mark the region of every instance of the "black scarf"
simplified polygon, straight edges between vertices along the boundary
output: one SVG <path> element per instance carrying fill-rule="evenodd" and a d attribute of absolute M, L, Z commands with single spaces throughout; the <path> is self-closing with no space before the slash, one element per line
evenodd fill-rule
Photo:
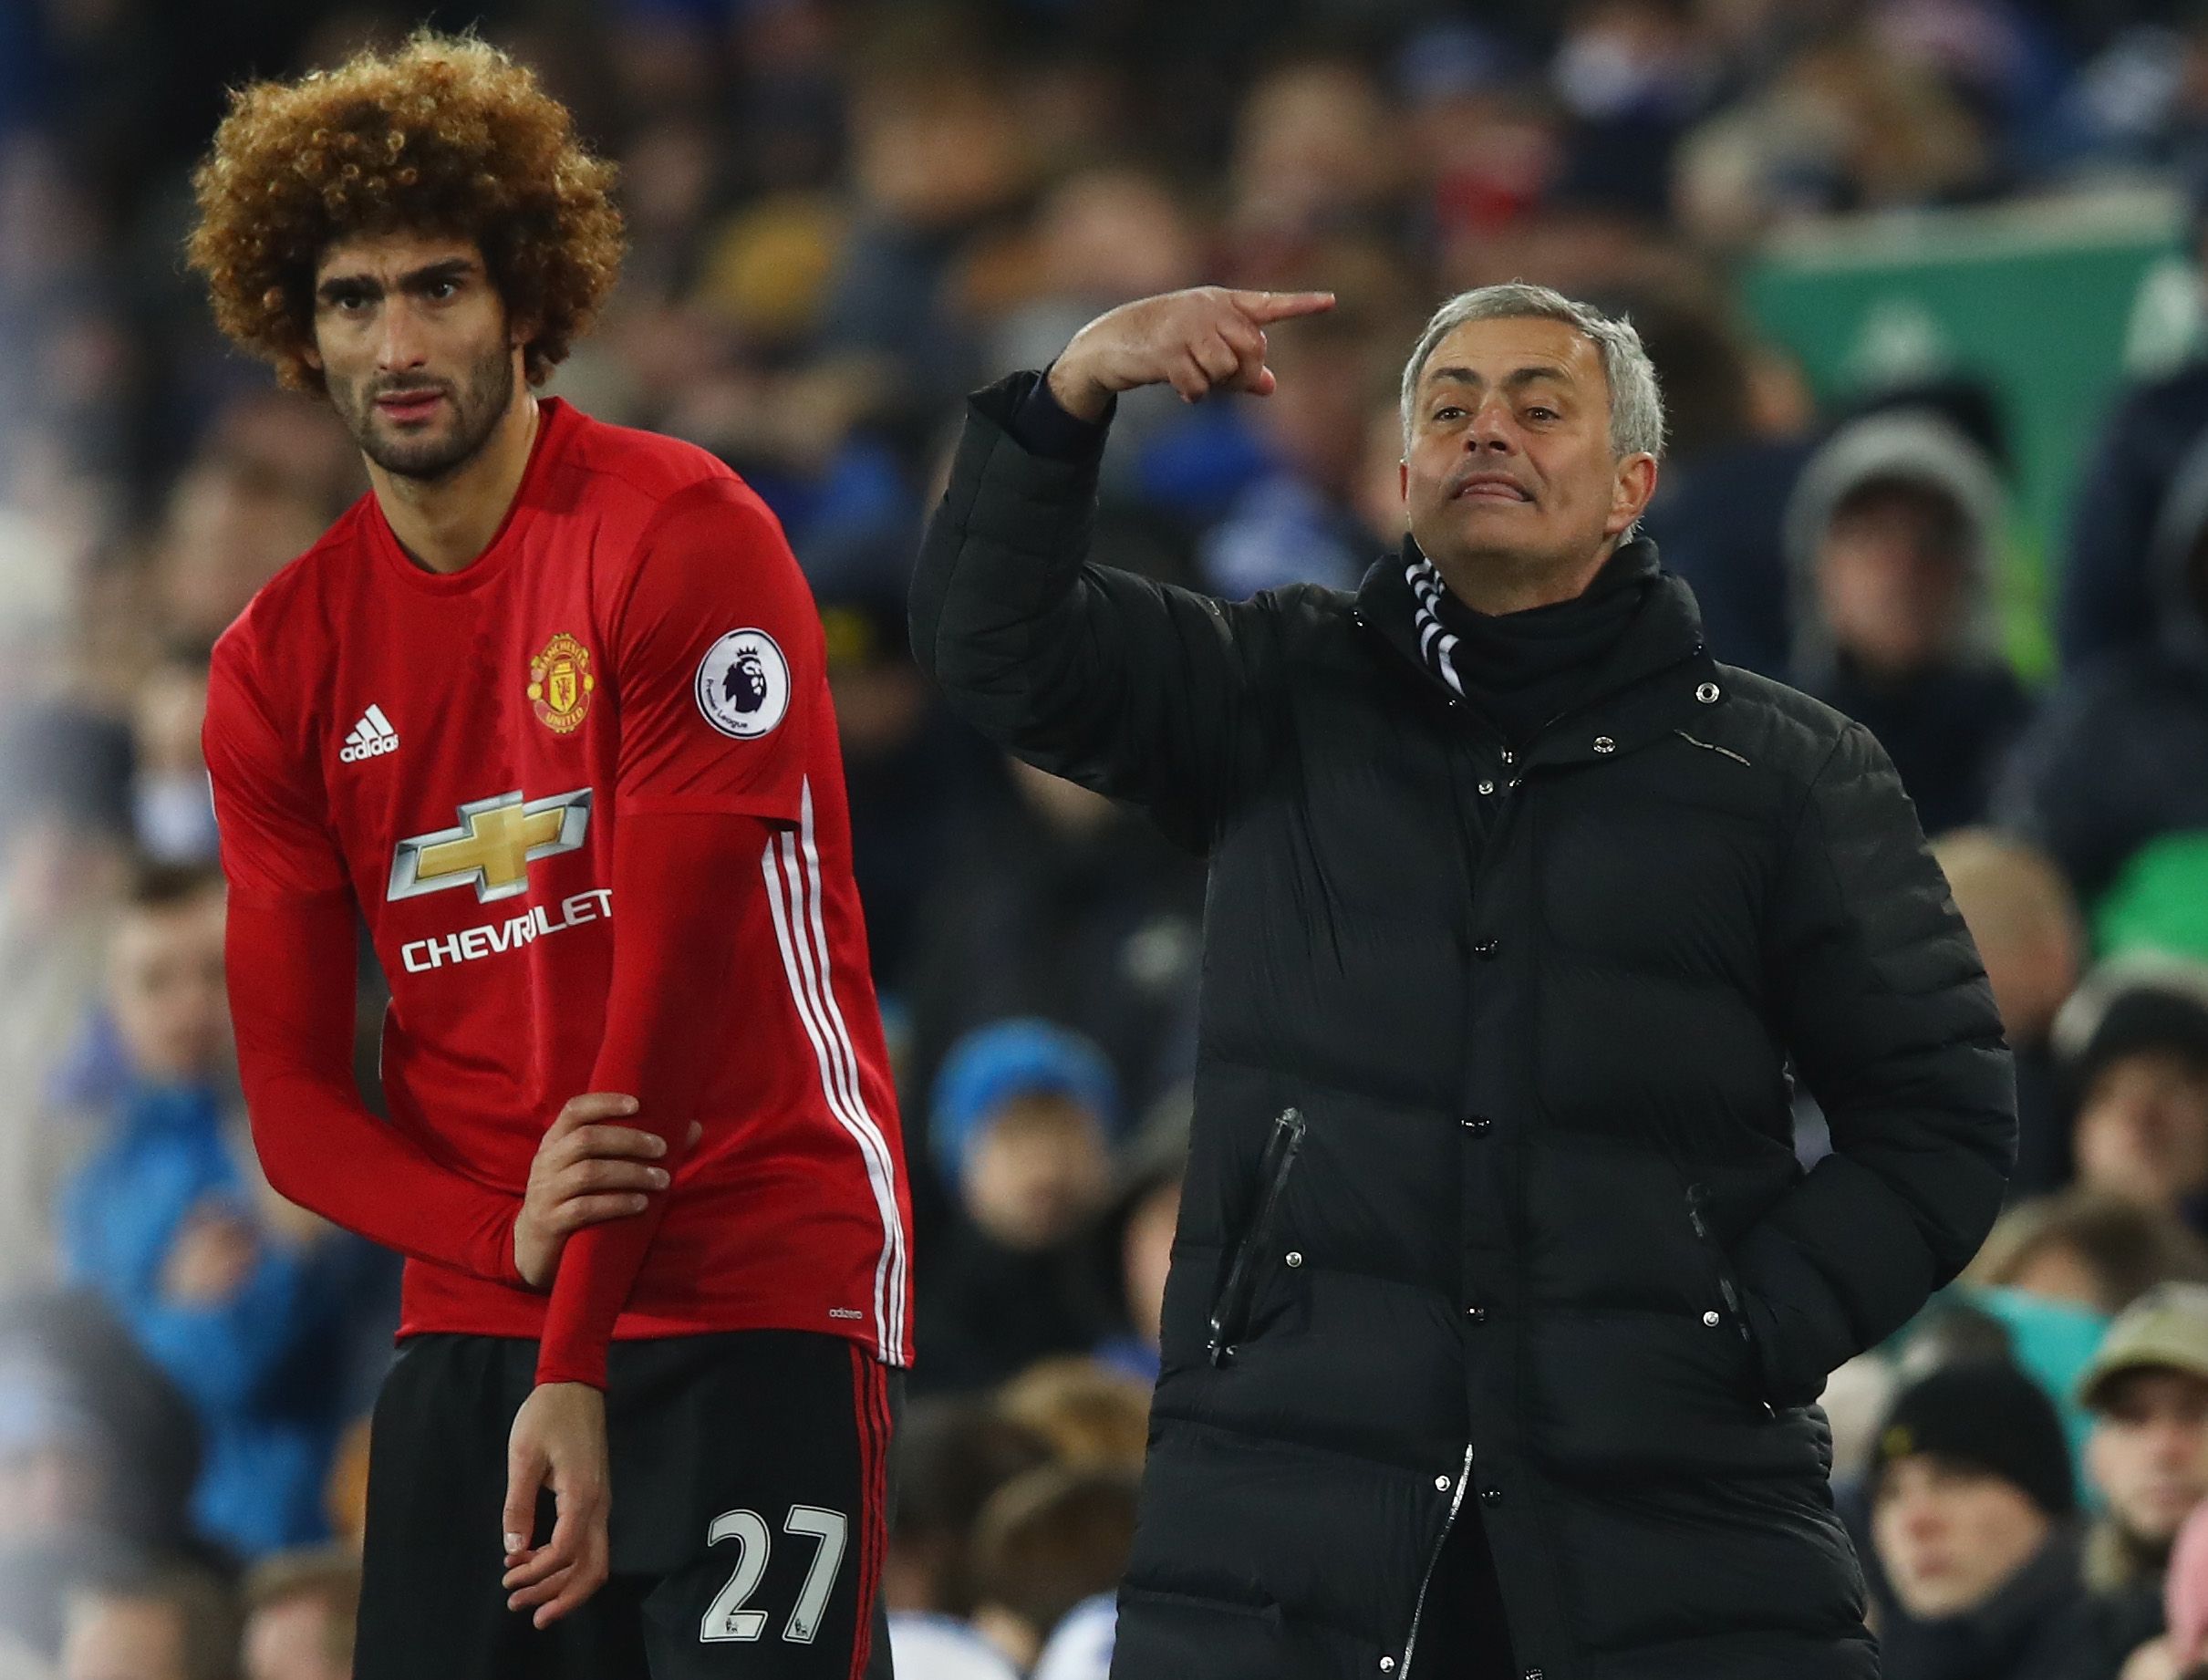
<path fill-rule="evenodd" d="M 1636 541 L 1621 544 L 1583 593 L 1570 599 L 1506 615 L 1488 615 L 1472 609 L 1451 594 L 1433 564 L 1406 538 L 1403 552 L 1405 571 L 1416 604 L 1415 630 L 1419 649 L 1436 677 L 1477 710 L 1513 744 L 1525 742 L 1576 702 L 1594 669 L 1635 617 L 1660 572 L 1653 545 Z"/>

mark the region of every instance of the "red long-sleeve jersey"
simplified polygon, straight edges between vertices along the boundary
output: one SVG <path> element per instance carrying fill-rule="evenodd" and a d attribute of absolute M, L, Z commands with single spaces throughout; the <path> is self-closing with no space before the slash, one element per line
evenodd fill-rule
<path fill-rule="evenodd" d="M 600 423 L 552 399 L 512 512 L 484 555 L 459 574 L 434 575 L 409 561 L 371 495 L 264 589 L 216 648 L 204 735 L 231 892 L 231 993 L 254 1131 L 273 1183 L 296 1201 L 409 1254 L 401 1329 L 543 1337 L 539 1377 L 603 1382 L 606 1339 L 790 1327 L 858 1339 L 886 1364 L 909 1363 L 909 1214 L 899 1131 L 850 864 L 848 818 L 817 615 L 775 520 L 735 474 L 689 445 Z M 511 1229 L 541 1136 L 567 1098 L 588 1089 L 628 1090 L 677 1153 L 674 1184 L 647 1216 L 593 1228 L 569 1242 L 550 1301 L 521 1285 Z M 350 1082 L 354 913 L 364 918 L 393 991 L 381 1054 L 389 1124 L 367 1113 Z M 680 1144 L 693 1117 L 704 1133 L 686 1159 Z"/>

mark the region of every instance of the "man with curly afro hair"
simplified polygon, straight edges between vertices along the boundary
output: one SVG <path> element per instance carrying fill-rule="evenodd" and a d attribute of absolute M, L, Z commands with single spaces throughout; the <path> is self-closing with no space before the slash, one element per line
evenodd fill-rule
<path fill-rule="evenodd" d="M 481 40 L 423 34 L 329 71 L 240 89 L 195 180 L 200 216 L 189 245 L 223 329 L 293 386 L 327 394 L 364 452 L 372 490 L 259 595 L 216 646 L 204 732 L 230 889 L 228 970 L 241 1071 L 266 1177 L 289 1198 L 408 1256 L 399 1354 L 375 1412 L 357 1672 L 365 1680 L 886 1675 L 879 1599 L 888 1447 L 909 1354 L 908 1201 L 900 1136 L 851 862 L 845 793 L 817 612 L 773 514 L 725 465 L 691 446 L 602 423 L 536 391 L 606 298 L 622 254 L 612 175 L 529 71 Z M 365 919 L 392 988 L 380 1062 L 389 1123 L 363 1105 L 351 1076 L 355 919 Z"/>

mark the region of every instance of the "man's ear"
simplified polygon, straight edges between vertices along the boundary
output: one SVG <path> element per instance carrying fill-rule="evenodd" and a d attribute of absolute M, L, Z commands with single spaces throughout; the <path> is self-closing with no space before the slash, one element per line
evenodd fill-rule
<path fill-rule="evenodd" d="M 311 341 L 302 347 L 299 353 L 301 360 L 310 368 L 317 374 L 324 374 L 326 370 L 323 359 Z"/>
<path fill-rule="evenodd" d="M 1619 536 L 1641 517 L 1653 493 L 1659 473 L 1655 456 L 1640 451 L 1621 460 L 1613 481 L 1612 506 L 1604 526 L 1605 535 Z"/>
<path fill-rule="evenodd" d="M 1399 482 L 1399 498 L 1407 503 L 1407 460 L 1399 459 L 1398 466 Z"/>

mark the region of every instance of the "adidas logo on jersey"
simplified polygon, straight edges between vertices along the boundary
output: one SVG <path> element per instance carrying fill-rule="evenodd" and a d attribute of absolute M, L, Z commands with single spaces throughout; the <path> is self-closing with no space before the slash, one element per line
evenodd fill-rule
<path fill-rule="evenodd" d="M 396 751 L 399 744 L 399 737 L 378 705 L 371 704 L 348 735 L 338 755 L 342 762 L 355 762 Z"/>

